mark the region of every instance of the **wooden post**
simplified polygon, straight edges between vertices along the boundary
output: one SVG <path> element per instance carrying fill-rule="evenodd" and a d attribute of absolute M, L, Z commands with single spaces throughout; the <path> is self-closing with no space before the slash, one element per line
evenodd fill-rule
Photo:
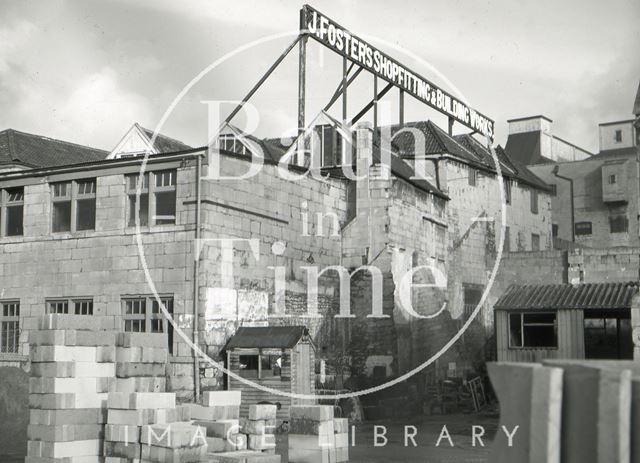
<path fill-rule="evenodd" d="M 377 106 L 378 100 L 378 82 L 377 77 L 378 76 L 374 75 L 373 90 L 374 94 L 373 103 L 373 125 L 374 133 L 377 128 L 378 124 L 378 110 Z"/>
<path fill-rule="evenodd" d="M 449 117 L 448 120 L 448 133 L 451 137 L 453 135 L 453 131 L 454 119 L 451 117 Z"/>
<path fill-rule="evenodd" d="M 301 134 L 305 131 L 305 95 L 306 73 L 306 48 L 308 37 L 304 34 L 301 38 L 299 45 L 299 70 L 298 101 L 298 133 Z"/>
<path fill-rule="evenodd" d="M 348 83 L 347 85 L 348 71 L 347 69 L 348 65 L 348 59 L 345 57 L 343 57 L 343 69 L 342 92 L 342 120 L 345 125 L 347 122 L 347 89 Z"/>
<path fill-rule="evenodd" d="M 404 92 L 401 88 L 399 91 L 399 123 L 400 125 L 404 124 Z"/>

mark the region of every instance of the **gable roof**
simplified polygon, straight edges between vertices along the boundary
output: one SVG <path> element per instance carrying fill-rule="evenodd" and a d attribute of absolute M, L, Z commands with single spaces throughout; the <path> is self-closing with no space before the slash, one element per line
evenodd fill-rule
<path fill-rule="evenodd" d="M 420 130 L 424 137 L 424 155 L 447 154 L 466 164 L 492 172 L 496 172 L 494 159 L 490 151 L 470 134 L 450 135 L 431 121 L 419 121 L 400 125 L 391 126 L 393 138 L 393 145 L 403 157 L 412 157 L 416 154 L 414 136 L 410 130 L 402 130 L 407 128 Z M 495 150 L 500 166 L 501 172 L 504 177 L 515 179 L 535 188 L 548 191 L 551 187 L 534 174 L 522 163 L 507 154 L 501 146 L 497 146 Z"/>
<path fill-rule="evenodd" d="M 192 149 L 192 147 L 180 141 L 159 133 L 153 141 L 154 131 L 141 126 L 136 121 L 129 129 L 120 140 L 109 154 L 109 159 L 126 156 L 136 156 L 146 154 L 153 154 L 179 152 Z"/>
<path fill-rule="evenodd" d="M 511 285 L 494 305 L 494 309 L 523 309 L 546 310 L 571 309 L 626 309 L 631 307 L 631 301 L 634 295 L 638 293 L 638 285 L 636 281 L 626 283 L 595 283 L 575 285 L 568 284 L 554 285 Z"/>
<path fill-rule="evenodd" d="M 306 327 L 302 326 L 278 326 L 256 327 L 243 327 L 241 326 L 229 340 L 224 348 L 226 350 L 237 348 L 293 348 L 304 336 L 308 335 L 308 331 Z"/>
<path fill-rule="evenodd" d="M 18 131 L 13 129 L 7 129 L 0 132 L 0 164 L 5 165 L 13 164 L 28 167 L 51 167 L 103 160 L 107 157 L 108 152 L 103 150 L 47 137 Z"/>

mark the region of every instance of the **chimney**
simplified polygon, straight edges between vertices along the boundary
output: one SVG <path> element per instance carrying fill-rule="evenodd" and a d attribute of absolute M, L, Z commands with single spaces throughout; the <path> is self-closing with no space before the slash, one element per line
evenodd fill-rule
<path fill-rule="evenodd" d="M 535 115 L 537 116 L 532 116 L 508 120 L 509 128 L 509 135 L 521 133 L 534 132 L 539 132 L 551 135 L 552 129 L 552 120 L 542 115 Z"/>

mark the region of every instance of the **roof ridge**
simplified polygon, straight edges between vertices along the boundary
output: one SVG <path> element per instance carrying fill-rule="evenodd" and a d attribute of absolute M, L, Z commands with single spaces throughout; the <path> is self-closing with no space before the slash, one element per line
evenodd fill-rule
<path fill-rule="evenodd" d="M 185 142 L 182 141 L 172 137 L 168 136 L 161 132 L 157 132 L 156 138 L 160 137 L 161 136 L 166 139 L 188 146 Z M 146 132 L 156 133 L 155 131 L 147 128 L 143 126 L 136 122 L 135 125 L 136 125 Z"/>

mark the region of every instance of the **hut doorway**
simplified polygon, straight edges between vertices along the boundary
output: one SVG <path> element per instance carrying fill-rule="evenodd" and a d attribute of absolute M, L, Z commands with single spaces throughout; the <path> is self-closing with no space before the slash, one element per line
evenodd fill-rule
<path fill-rule="evenodd" d="M 625 309 L 616 311 L 608 310 L 604 311 L 592 310 L 585 310 L 584 315 L 584 329 L 585 357 L 588 359 L 633 359 L 633 345 L 631 331 L 631 318 L 629 309 Z"/>

